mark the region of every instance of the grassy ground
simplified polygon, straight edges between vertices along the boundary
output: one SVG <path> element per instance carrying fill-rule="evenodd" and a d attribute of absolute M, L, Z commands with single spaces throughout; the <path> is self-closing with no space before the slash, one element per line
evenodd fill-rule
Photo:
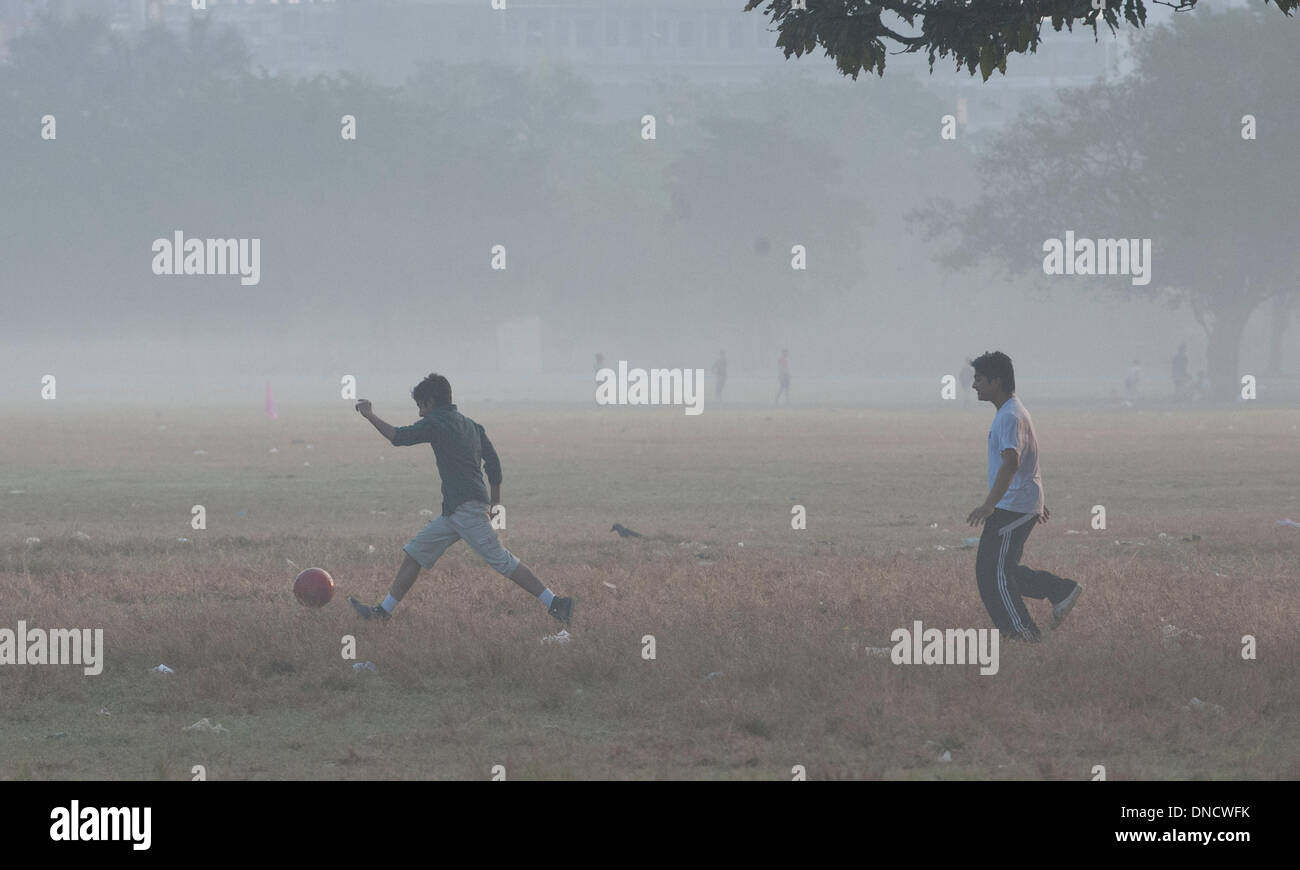
<path fill-rule="evenodd" d="M 429 448 L 391 448 L 346 406 L 282 408 L 279 421 L 227 409 L 105 410 L 45 407 L 9 422 L 0 473 L 0 626 L 102 627 L 106 650 L 103 674 L 85 677 L 79 667 L 0 666 L 0 778 L 188 778 L 197 764 L 213 779 L 488 778 L 499 763 L 509 778 L 790 778 L 794 764 L 816 779 L 1089 778 L 1100 763 L 1110 779 L 1300 778 L 1298 530 L 1274 524 L 1300 515 L 1296 451 L 1300 412 L 1278 409 L 1132 409 L 1025 400 L 1036 420 L 1052 522 L 1030 535 L 1024 562 L 1079 579 L 1087 588 L 1067 627 L 1040 647 L 1004 647 L 997 676 L 960 666 L 901 666 L 863 652 L 918 618 L 931 627 L 985 627 L 962 519 L 983 497 L 988 406 L 889 409 L 714 407 L 698 418 L 670 409 L 462 404 L 491 434 L 504 460 L 507 545 L 557 591 L 580 599 L 571 645 L 540 643 L 554 628 L 541 606 L 458 545 L 421 579 L 389 625 L 357 624 L 343 597 L 380 598 L 401 558 L 400 548 L 441 502 Z M 292 599 L 293 566 L 327 568 L 340 586 L 330 606 L 313 612 Z M 339 654 L 346 633 L 377 671 L 359 674 Z M 392 422 L 411 422 L 410 403 L 375 404 Z M 229 730 L 225 735 L 182 731 L 203 716 Z M 808 508 L 807 530 L 790 529 L 793 504 Z M 625 540 L 608 531 L 616 520 L 648 536 Z M 207 530 L 190 529 L 192 505 L 206 506 Z M 1258 660 L 1241 659 L 1242 635 L 1257 638 Z M 1091 507 L 1105 505 L 1108 529 L 1091 529 Z M 656 659 L 642 658 L 643 636 L 655 636 Z"/>

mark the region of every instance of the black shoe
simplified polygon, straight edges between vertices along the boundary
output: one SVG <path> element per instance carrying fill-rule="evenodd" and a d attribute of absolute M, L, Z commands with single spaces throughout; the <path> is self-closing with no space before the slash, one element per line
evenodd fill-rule
<path fill-rule="evenodd" d="M 1082 590 L 1082 586 L 1076 582 L 1074 588 L 1069 596 L 1054 605 L 1052 611 L 1052 629 L 1058 629 L 1074 606 Z"/>
<path fill-rule="evenodd" d="M 570 597 L 555 597 L 548 609 L 548 613 L 566 626 L 570 624 L 574 605 L 574 600 Z"/>
<path fill-rule="evenodd" d="M 378 620 L 386 622 L 391 618 L 391 614 L 379 605 L 369 606 L 362 603 L 354 597 L 349 596 L 348 602 L 361 618 L 368 620 Z"/>

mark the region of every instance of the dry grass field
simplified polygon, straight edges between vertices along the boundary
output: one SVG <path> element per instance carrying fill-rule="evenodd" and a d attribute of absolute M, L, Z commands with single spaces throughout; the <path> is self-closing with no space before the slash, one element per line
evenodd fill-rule
<path fill-rule="evenodd" d="M 1038 430 L 1051 522 L 1031 534 L 1023 561 L 1080 580 L 1086 589 L 1068 623 L 1039 646 L 1003 645 L 999 673 L 982 677 L 975 666 L 902 666 L 862 652 L 918 618 L 932 627 L 986 627 L 962 520 L 982 499 L 989 407 L 723 407 L 689 418 L 678 408 L 613 408 L 462 401 L 461 409 L 485 425 L 503 459 L 508 546 L 558 592 L 579 598 L 570 645 L 542 644 L 555 627 L 541 606 L 458 544 L 419 582 L 388 625 L 358 624 L 345 595 L 379 600 L 401 559 L 400 547 L 441 504 L 431 450 L 389 447 L 348 405 L 281 407 L 278 421 L 244 409 L 81 408 L 54 402 L 10 416 L 0 463 L 0 626 L 102 627 L 106 652 L 102 675 L 60 666 L 0 666 L 0 779 L 189 779 L 196 764 L 212 779 L 486 779 L 502 764 L 509 779 L 789 779 L 796 764 L 812 779 L 1089 779 L 1099 763 L 1109 779 L 1300 778 L 1300 530 L 1275 524 L 1284 516 L 1300 521 L 1300 412 L 1274 407 L 1131 409 L 1040 401 L 1024 393 Z M 327 608 L 311 611 L 293 600 L 294 566 L 327 568 L 339 586 Z M 409 400 L 374 397 L 378 414 L 403 425 L 414 418 Z M 339 653 L 346 633 L 375 672 L 358 672 Z M 807 507 L 808 529 L 790 529 L 793 504 Z M 182 731 L 204 716 L 229 733 Z M 1092 505 L 1106 506 L 1108 529 L 1090 528 Z M 194 504 L 206 506 L 207 530 L 189 528 Z M 608 530 L 618 521 L 648 536 L 624 540 Z M 1258 659 L 1242 660 L 1242 636 L 1257 638 Z M 642 659 L 643 636 L 655 636 L 656 658 Z M 1046 628 L 1046 603 L 1029 601 L 1037 619 Z"/>

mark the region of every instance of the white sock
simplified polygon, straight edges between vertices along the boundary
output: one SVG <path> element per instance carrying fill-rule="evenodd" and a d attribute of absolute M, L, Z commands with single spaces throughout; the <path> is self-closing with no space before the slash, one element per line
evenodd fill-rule
<path fill-rule="evenodd" d="M 390 593 L 381 604 L 382 609 L 391 614 L 392 612 L 399 602 Z"/>
<path fill-rule="evenodd" d="M 538 597 L 543 604 L 545 606 L 549 609 L 555 596 L 553 592 L 547 587 Z"/>

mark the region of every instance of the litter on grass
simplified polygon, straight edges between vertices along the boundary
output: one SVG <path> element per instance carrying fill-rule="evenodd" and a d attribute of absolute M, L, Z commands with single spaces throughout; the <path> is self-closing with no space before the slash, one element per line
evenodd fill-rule
<path fill-rule="evenodd" d="M 1225 712 L 1224 708 L 1220 705 L 1204 701 L 1193 696 L 1188 705 L 1182 708 L 1184 710 L 1211 713 L 1218 715 Z"/>
<path fill-rule="evenodd" d="M 229 730 L 220 724 L 215 724 L 205 717 L 193 724 L 182 728 L 183 731 L 188 731 L 210 733 L 230 733 Z"/>

